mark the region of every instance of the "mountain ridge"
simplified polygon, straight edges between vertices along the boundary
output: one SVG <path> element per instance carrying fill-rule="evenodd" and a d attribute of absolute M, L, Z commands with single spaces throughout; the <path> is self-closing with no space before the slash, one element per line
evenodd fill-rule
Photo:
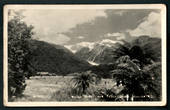
<path fill-rule="evenodd" d="M 107 43 L 100 45 L 100 43 L 96 44 L 92 50 L 88 49 L 88 47 L 86 47 L 82 48 L 75 53 L 76 56 L 80 58 L 88 61 L 91 62 L 99 64 L 105 64 L 114 63 L 116 59 L 114 57 L 114 49 L 120 47 L 118 46 L 123 44 L 125 43 L 122 43 L 126 41 L 119 42 L 121 41 L 113 43 L 111 43 L 108 47 Z M 147 36 L 141 36 L 134 38 L 131 42 L 127 42 L 131 44 L 129 45 L 138 45 L 144 49 L 144 50 L 149 51 L 156 51 L 156 50 L 160 52 L 156 52 L 157 54 L 156 56 L 160 57 L 161 55 L 161 40 L 160 38 L 156 38 Z"/>
<path fill-rule="evenodd" d="M 34 40 L 30 40 L 29 43 L 30 48 L 32 49 L 32 53 L 30 56 L 30 61 L 29 61 L 36 70 L 40 72 L 50 72 L 58 74 L 63 75 L 67 74 L 84 70 L 88 69 L 91 65 L 88 62 L 77 57 L 70 51 L 63 46 L 52 44 L 42 41 Z"/>

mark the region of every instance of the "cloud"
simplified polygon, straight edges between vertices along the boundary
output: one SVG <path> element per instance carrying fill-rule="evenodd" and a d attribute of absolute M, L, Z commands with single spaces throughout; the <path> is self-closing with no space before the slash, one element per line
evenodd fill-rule
<path fill-rule="evenodd" d="M 98 40 L 101 40 L 106 37 L 99 37 L 107 35 L 108 38 L 112 40 L 120 40 L 125 38 L 123 37 L 127 37 L 124 39 L 128 39 L 131 38 L 126 36 L 128 36 L 143 33 L 150 34 L 151 32 L 150 30 L 154 30 L 156 31 L 152 31 L 152 36 L 153 35 L 159 34 L 158 27 L 157 17 L 158 12 L 150 9 L 140 9 L 136 10 L 124 9 L 106 9 L 108 10 L 102 9 L 50 9 L 52 10 L 46 9 L 41 9 L 33 10 L 29 9 L 23 11 L 23 15 L 26 17 L 23 19 L 27 24 L 31 24 L 35 27 L 34 32 L 36 33 L 33 37 L 41 40 L 63 45 L 70 45 L 82 42 L 82 40 L 85 42 L 94 42 Z M 151 25 L 150 21 L 153 21 L 151 20 L 156 20 Z M 60 39 L 61 38 L 57 36 L 65 36 Z"/>
<path fill-rule="evenodd" d="M 31 25 L 30 24 L 34 26 L 34 30 L 36 34 L 35 34 L 34 38 L 40 39 L 44 41 L 46 41 L 46 40 L 50 42 L 60 44 L 70 40 L 70 38 L 68 38 L 68 36 L 62 34 L 56 35 L 56 33 L 61 33 L 69 31 L 69 29 L 73 28 L 74 27 L 78 24 L 81 24 L 87 22 L 92 22 L 97 16 L 107 17 L 107 16 L 104 10 L 99 10 L 91 9 L 93 10 L 75 9 L 65 9 L 51 10 L 43 9 L 45 10 L 40 9 L 38 10 L 34 10 L 28 9 L 23 12 L 23 15 L 26 17 L 23 19 L 27 24 Z M 82 39 L 83 37 L 84 36 L 80 37 L 79 35 L 79 39 Z M 61 37 L 58 37 L 62 35 L 62 40 Z M 54 40 L 58 40 L 59 41 L 54 41 Z"/>
<path fill-rule="evenodd" d="M 104 37 L 108 38 L 106 37 L 110 38 L 114 38 L 116 40 L 120 40 L 125 39 L 126 36 L 125 33 L 121 32 L 118 32 L 114 33 L 108 33 L 104 35 Z"/>
<path fill-rule="evenodd" d="M 84 36 L 79 36 L 76 38 L 80 39 L 84 39 Z"/>
<path fill-rule="evenodd" d="M 115 37 L 124 35 L 124 34 L 117 32 L 115 33 L 109 33 L 105 34 L 105 37 Z"/>
<path fill-rule="evenodd" d="M 132 30 L 128 30 L 128 31 L 131 35 L 132 36 L 148 35 L 152 37 L 161 37 L 161 17 L 160 13 L 152 12 L 148 15 L 148 16 L 143 19 L 144 21 L 138 25 L 136 29 Z"/>
<path fill-rule="evenodd" d="M 153 10 L 147 9 L 140 9 L 136 10 L 132 9 L 133 10 L 127 9 L 118 10 L 116 9 L 107 9 L 109 10 L 105 10 L 105 12 L 107 15 L 107 17 L 98 16 L 95 20 L 92 20 L 92 22 L 86 22 L 82 24 L 78 24 L 74 27 L 69 30 L 70 31 L 63 34 L 65 34 L 72 37 L 71 41 L 68 43 L 73 44 L 80 42 L 81 42 L 81 40 L 77 40 L 77 36 L 82 36 L 86 37 L 83 39 L 83 41 L 92 42 L 103 39 L 102 35 L 103 36 L 107 35 L 108 33 L 113 34 L 111 33 L 126 33 L 127 29 L 131 30 L 135 29 L 143 20 L 141 20 L 150 14 Z M 112 35 L 110 37 L 110 39 L 115 40 L 116 40 L 116 37 L 111 37 Z"/>
<path fill-rule="evenodd" d="M 23 13 L 25 17 L 25 21 L 30 24 L 33 24 L 37 30 L 41 30 L 43 26 L 44 27 L 49 27 L 51 29 L 61 33 L 62 32 L 68 31 L 69 29 L 74 27 L 78 24 L 85 23 L 83 22 L 88 22 L 95 19 L 95 17 L 99 16 L 103 16 L 106 17 L 106 12 L 105 14 L 104 10 L 81 10 L 77 10 L 71 9 L 73 10 L 68 9 L 62 10 L 27 10 Z"/>
<path fill-rule="evenodd" d="M 63 34 L 57 34 L 54 36 L 49 37 L 43 36 L 45 37 L 39 37 L 38 40 L 47 42 L 60 45 L 67 43 L 69 40 L 70 42 L 70 38 L 67 36 Z"/>

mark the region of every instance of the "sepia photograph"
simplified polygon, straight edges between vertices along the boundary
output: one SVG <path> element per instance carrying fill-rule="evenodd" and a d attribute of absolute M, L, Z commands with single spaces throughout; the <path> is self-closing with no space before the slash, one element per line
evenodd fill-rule
<path fill-rule="evenodd" d="M 4 61 L 4 105 L 7 106 L 61 106 L 162 106 L 166 105 L 166 37 L 166 6 L 162 4 L 126 4 L 116 5 L 112 4 L 106 5 L 4 5 Z"/>

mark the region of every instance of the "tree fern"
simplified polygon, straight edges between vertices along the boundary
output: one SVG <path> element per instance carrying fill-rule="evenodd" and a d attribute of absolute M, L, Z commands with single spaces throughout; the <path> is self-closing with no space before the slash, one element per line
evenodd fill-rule
<path fill-rule="evenodd" d="M 74 83 L 74 88 L 78 91 L 76 92 L 80 95 L 88 93 L 87 92 L 87 90 L 90 86 L 91 85 L 95 83 L 97 75 L 96 77 L 96 74 L 92 73 L 90 72 L 92 71 L 86 71 L 88 72 L 78 73 L 80 74 L 76 73 L 72 79 L 72 80 Z"/>
<path fill-rule="evenodd" d="M 158 100 L 153 98 L 157 98 L 161 95 L 158 94 L 160 94 L 156 88 L 158 88 L 161 86 L 157 85 L 156 80 L 153 79 L 155 69 L 159 69 L 160 68 L 160 64 L 159 63 L 157 64 L 155 63 L 146 67 L 143 68 L 145 69 L 141 69 L 139 64 L 138 63 L 139 61 L 135 59 L 131 60 L 129 56 L 126 56 L 128 55 L 120 57 L 117 61 L 117 67 L 116 69 L 112 71 L 113 75 L 113 77 L 117 82 L 117 86 L 121 85 L 125 88 L 118 94 L 127 95 L 128 93 L 130 101 L 133 96 L 137 96 L 142 97 L 148 95 L 150 96 L 149 100 Z M 145 100 L 141 98 L 137 98 L 139 99 L 134 99 L 137 100 Z M 151 96 L 152 96 L 154 97 L 151 98 Z M 160 74 L 159 72 L 158 74 Z"/>

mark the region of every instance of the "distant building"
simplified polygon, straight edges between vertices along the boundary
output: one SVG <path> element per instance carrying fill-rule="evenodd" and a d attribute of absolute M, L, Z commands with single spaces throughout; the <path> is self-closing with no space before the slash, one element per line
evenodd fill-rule
<path fill-rule="evenodd" d="M 46 76 L 50 74 L 47 72 L 37 72 L 37 75 L 44 76 Z"/>
<path fill-rule="evenodd" d="M 44 76 L 55 76 L 56 74 L 55 73 L 43 72 L 37 72 L 37 75 Z"/>

